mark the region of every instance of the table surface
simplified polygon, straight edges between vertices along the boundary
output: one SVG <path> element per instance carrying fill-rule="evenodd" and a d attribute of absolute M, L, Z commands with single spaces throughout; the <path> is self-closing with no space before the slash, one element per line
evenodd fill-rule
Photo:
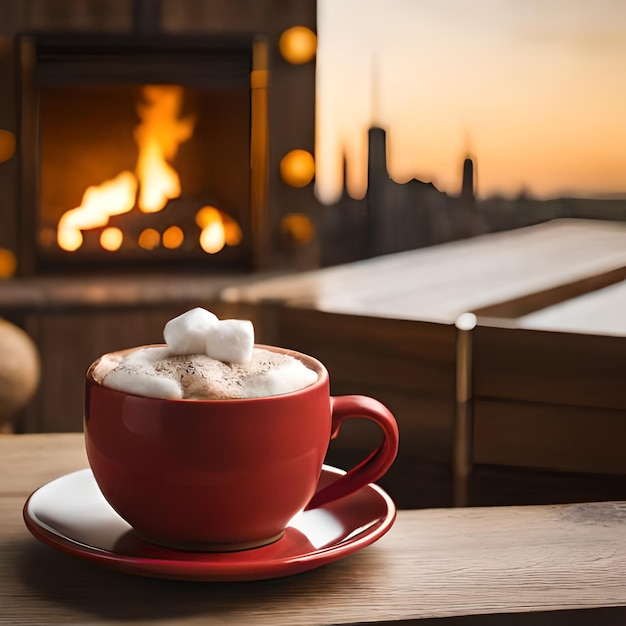
<path fill-rule="evenodd" d="M 375 622 L 382 623 L 421 621 L 439 624 L 521 624 L 531 611 L 536 624 L 626 624 L 626 502 L 547 506 L 441 509 L 400 511 L 394 527 L 376 543 L 344 559 L 309 572 L 275 580 L 239 583 L 205 583 L 172 581 L 138 577 L 110 570 L 43 545 L 29 534 L 22 520 L 22 508 L 27 496 L 39 486 L 56 477 L 87 466 L 81 434 L 48 434 L 40 435 L 0 435 L 0 624 L 101 624 L 125 622 L 171 624 L 327 624 Z"/>
<path fill-rule="evenodd" d="M 511 231 L 489 234 L 482 236 L 394 254 L 288 276 L 257 280 L 251 284 L 241 283 L 224 288 L 221 295 L 224 300 L 241 303 L 279 303 L 333 313 L 412 320 L 419 320 L 453 324 L 461 314 L 587 278 L 626 266 L 626 223 L 568 219 L 553 221 Z M 581 322 L 585 331 L 585 324 L 603 325 L 602 321 Z"/>
<path fill-rule="evenodd" d="M 554 305 L 521 317 L 516 320 L 518 327 L 550 330 L 606 334 L 622 336 L 626 336 L 626 280 L 612 285 Z"/>

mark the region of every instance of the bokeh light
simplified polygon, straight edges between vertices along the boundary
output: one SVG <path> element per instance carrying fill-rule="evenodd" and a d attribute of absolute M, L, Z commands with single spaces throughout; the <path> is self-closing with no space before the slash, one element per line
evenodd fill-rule
<path fill-rule="evenodd" d="M 11 277 L 15 274 L 17 267 L 17 262 L 15 254 L 10 250 L 4 248 L 0 248 L 0 279 L 6 279 Z"/>
<path fill-rule="evenodd" d="M 224 229 L 224 233 L 225 243 L 230 246 L 235 246 L 242 242 L 243 236 L 240 226 L 235 220 L 226 214 L 222 213 L 222 221 Z"/>
<path fill-rule="evenodd" d="M 184 233 L 180 227 L 176 226 L 171 226 L 163 232 L 162 238 L 163 246 L 169 249 L 175 249 L 179 248 L 182 244 L 184 240 Z"/>
<path fill-rule="evenodd" d="M 100 244 L 102 248 L 108 251 L 115 251 L 119 249 L 123 243 L 124 237 L 122 230 L 116 227 L 108 227 L 103 230 L 100 236 Z"/>
<path fill-rule="evenodd" d="M 195 216 L 195 221 L 198 226 L 202 229 L 208 226 L 213 222 L 221 219 L 221 212 L 215 206 L 206 205 L 198 210 Z"/>
<path fill-rule="evenodd" d="M 303 187 L 309 184 L 313 179 L 315 175 L 315 162 L 311 152 L 299 149 L 288 152 L 280 161 L 280 171 L 281 179 L 287 184 L 294 187 Z"/>
<path fill-rule="evenodd" d="M 297 244 L 304 245 L 313 239 L 315 233 L 315 229 L 314 225 L 309 217 L 303 214 L 292 213 L 285 216 L 281 221 L 280 228 L 284 235 Z"/>
<path fill-rule="evenodd" d="M 215 254 L 223 249 L 225 245 L 234 246 L 238 245 L 242 241 L 243 235 L 240 226 L 234 219 L 227 214 L 213 206 L 207 205 L 198 210 L 195 217 L 196 224 L 201 228 L 201 232 L 199 240 L 201 246 L 204 251 L 210 254 Z"/>
<path fill-rule="evenodd" d="M 14 155 L 16 146 L 16 141 L 14 133 L 8 130 L 0 129 L 0 163 L 7 161 Z"/>
<path fill-rule="evenodd" d="M 288 29 L 282 33 L 279 39 L 279 50 L 284 59 L 290 63 L 295 64 L 303 64 L 312 61 L 316 55 L 317 45 L 317 37 L 315 33 L 307 27 L 301 26 L 295 26 Z"/>
<path fill-rule="evenodd" d="M 140 234 L 138 238 L 138 246 L 146 250 L 152 250 L 158 247 L 160 243 L 161 239 L 160 233 L 156 230 L 152 228 L 148 228 L 143 230 Z"/>

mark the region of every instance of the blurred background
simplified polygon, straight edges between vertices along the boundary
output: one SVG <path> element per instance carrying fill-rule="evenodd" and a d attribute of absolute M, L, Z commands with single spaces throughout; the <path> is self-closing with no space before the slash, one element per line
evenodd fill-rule
<path fill-rule="evenodd" d="M 626 4 L 620 1 L 527 0 L 115 0 L 0 0 L 0 398 L 2 430 L 13 433 L 81 431 L 84 370 L 102 352 L 161 341 L 164 322 L 190 308 L 202 305 L 221 316 L 253 319 L 258 340 L 310 352 L 328 364 L 335 393 L 368 393 L 385 401 L 399 418 L 404 444 L 388 488 L 402 505 L 446 505 L 453 501 L 452 478 L 468 479 L 472 463 L 570 472 L 569 479 L 491 473 L 476 490 L 474 503 L 624 496 L 626 469 L 619 453 L 626 415 L 623 311 L 626 233 Z M 357 436 L 352 449 L 339 450 L 335 463 L 346 467 L 372 445 Z M 466 312 L 474 316 L 474 324 L 456 326 Z"/>

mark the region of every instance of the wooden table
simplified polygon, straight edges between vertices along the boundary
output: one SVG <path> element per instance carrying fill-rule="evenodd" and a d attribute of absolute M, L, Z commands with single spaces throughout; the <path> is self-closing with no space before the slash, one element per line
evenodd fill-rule
<path fill-rule="evenodd" d="M 0 435 L 0 624 L 104 624 L 125 622 L 171 624 L 286 624 L 409 623 L 478 625 L 482 624 L 626 624 L 626 502 L 549 506 L 448 509 L 401 511 L 391 531 L 373 545 L 334 564 L 288 578 L 246 583 L 190 583 L 136 577 L 111 571 L 42 545 L 29 534 L 22 521 L 22 507 L 28 494 L 47 481 L 87 465 L 81 434 Z"/>

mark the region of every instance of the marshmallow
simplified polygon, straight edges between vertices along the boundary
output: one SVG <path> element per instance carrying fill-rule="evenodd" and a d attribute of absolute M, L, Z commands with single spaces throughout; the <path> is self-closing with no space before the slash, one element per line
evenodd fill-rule
<path fill-rule="evenodd" d="M 130 352 L 123 357 L 123 362 L 129 366 L 146 367 L 160 360 L 166 359 L 172 355 L 173 351 L 169 347 L 152 346 L 148 346 Z"/>
<path fill-rule="evenodd" d="M 209 329 L 218 323 L 218 318 L 212 313 L 202 308 L 198 307 L 186 312 L 167 322 L 163 331 L 163 335 L 165 342 L 174 354 L 184 355 L 187 354 L 204 354 L 206 343 L 206 335 Z"/>
<path fill-rule="evenodd" d="M 105 377 L 121 363 L 123 363 L 131 369 L 136 368 L 143 372 L 151 371 L 151 364 L 160 360 L 167 359 L 171 354 L 171 350 L 166 347 L 144 347 L 128 353 L 123 356 L 117 353 L 107 354 L 103 355 L 94 368 L 92 374 L 94 379 L 102 383 Z"/>
<path fill-rule="evenodd" d="M 158 376 L 151 372 L 130 370 L 123 366 L 119 366 L 104 377 L 103 382 L 105 386 L 116 390 L 143 396 L 172 399 L 181 399 L 183 395 L 182 389 L 178 381 L 162 376 Z"/>
<path fill-rule="evenodd" d="M 254 342 L 254 328 L 252 322 L 248 320 L 228 319 L 219 321 L 207 329 L 205 335 L 206 343 L 204 353 L 210 357 L 228 363 L 249 363 L 252 357 Z"/>
<path fill-rule="evenodd" d="M 308 386 L 317 380 L 317 373 L 309 369 L 300 361 L 290 355 L 254 348 L 250 362 L 245 364 L 227 363 L 205 355 L 171 355 L 154 348 L 142 348 L 117 360 L 116 368 L 105 375 L 102 384 L 107 387 L 139 395 L 171 399 L 208 399 L 251 398 L 283 394 Z M 157 358 L 160 352 L 163 358 Z"/>
<path fill-rule="evenodd" d="M 260 364 L 265 359 L 272 363 L 271 369 L 265 369 L 258 365 L 255 372 L 251 371 L 250 376 L 246 379 L 242 393 L 243 397 L 262 397 L 283 394 L 306 387 L 316 381 L 318 377 L 317 373 L 309 369 L 298 359 L 284 355 L 279 355 L 260 349 L 255 349 L 255 361 Z"/>

